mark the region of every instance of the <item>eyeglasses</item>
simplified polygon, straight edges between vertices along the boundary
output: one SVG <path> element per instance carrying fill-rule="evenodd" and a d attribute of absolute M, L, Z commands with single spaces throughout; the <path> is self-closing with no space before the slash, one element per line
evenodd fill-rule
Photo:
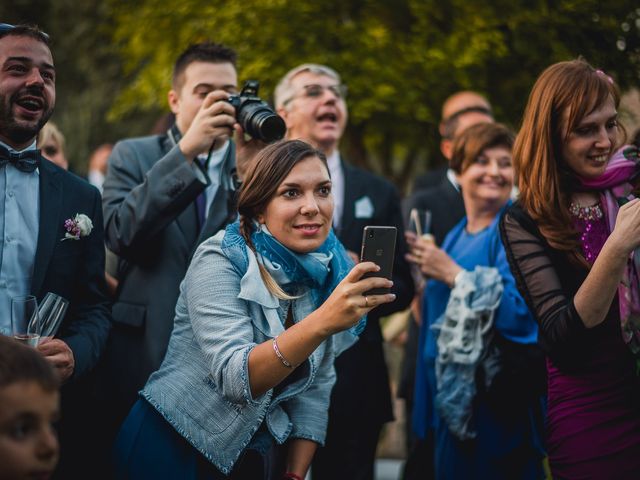
<path fill-rule="evenodd" d="M 345 84 L 337 84 L 325 86 L 326 85 L 313 84 L 303 86 L 302 90 L 283 102 L 284 106 L 296 98 L 302 97 L 307 98 L 317 98 L 323 96 L 326 90 L 330 91 L 339 99 L 346 99 L 348 89 Z"/>
<path fill-rule="evenodd" d="M 45 32 L 40 30 L 36 27 L 28 26 L 21 26 L 23 25 L 16 26 L 11 24 L 5 23 L 0 23 L 0 36 L 5 34 L 17 28 L 23 27 L 34 32 L 43 37 L 43 38 L 47 43 L 50 39 L 49 35 Z"/>

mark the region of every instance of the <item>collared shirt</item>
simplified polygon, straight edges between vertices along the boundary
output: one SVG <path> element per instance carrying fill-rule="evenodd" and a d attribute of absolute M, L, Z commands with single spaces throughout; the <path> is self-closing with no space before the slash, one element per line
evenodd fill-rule
<path fill-rule="evenodd" d="M 446 173 L 447 178 L 453 186 L 459 193 L 460 191 L 460 186 L 456 178 L 456 175 L 453 169 L 449 168 Z"/>
<path fill-rule="evenodd" d="M 0 333 L 4 332 L 8 334 L 11 332 L 11 298 L 18 296 L 26 295 L 30 293 L 39 229 L 39 173 L 38 169 L 31 173 L 22 172 L 7 162 L 0 170 L 0 329 Z M 36 149 L 36 141 L 24 150 Z M 1 142 L 0 144 L 15 153 L 16 150 Z"/>
<path fill-rule="evenodd" d="M 334 150 L 332 154 L 327 157 L 327 161 L 332 183 L 332 191 L 334 199 L 334 204 L 333 225 L 335 229 L 339 229 L 344 207 L 345 185 L 344 173 L 342 167 L 338 150 Z"/>
<path fill-rule="evenodd" d="M 97 170 L 89 170 L 87 177 L 88 182 L 93 185 L 99 190 L 102 195 L 103 192 L 103 184 L 105 179 L 105 175 L 101 171 Z"/>
<path fill-rule="evenodd" d="M 211 183 L 204 191 L 205 195 L 206 203 L 205 218 L 208 217 L 210 207 L 220 184 L 220 179 L 222 164 L 229 147 L 229 141 L 226 141 L 221 147 L 211 152 L 211 156 L 208 165 L 206 165 L 209 178 Z M 201 155 L 197 157 L 202 164 L 205 164 L 208 155 Z"/>

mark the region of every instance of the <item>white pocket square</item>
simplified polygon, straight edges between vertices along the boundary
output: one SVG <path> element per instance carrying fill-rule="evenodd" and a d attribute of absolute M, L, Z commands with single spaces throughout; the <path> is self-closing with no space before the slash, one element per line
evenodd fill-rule
<path fill-rule="evenodd" d="M 374 207 L 372 202 L 368 196 L 364 196 L 355 202 L 355 218 L 372 218 L 374 213 Z"/>

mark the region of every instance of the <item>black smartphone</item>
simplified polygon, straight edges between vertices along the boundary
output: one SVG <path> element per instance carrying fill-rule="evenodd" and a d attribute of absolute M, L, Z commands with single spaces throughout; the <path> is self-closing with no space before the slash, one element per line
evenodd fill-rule
<path fill-rule="evenodd" d="M 392 278 L 395 249 L 397 232 L 397 228 L 392 226 L 364 226 L 360 258 L 360 262 L 369 261 L 373 262 L 380 267 L 380 271 L 376 272 L 368 272 L 361 278 L 376 277 L 383 277 L 388 279 Z M 372 295 L 389 293 L 391 289 L 385 288 L 375 288 L 364 293 L 364 295 Z"/>

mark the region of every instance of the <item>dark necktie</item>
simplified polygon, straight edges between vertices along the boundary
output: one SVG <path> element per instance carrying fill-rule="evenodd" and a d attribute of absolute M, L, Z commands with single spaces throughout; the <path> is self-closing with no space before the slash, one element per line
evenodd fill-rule
<path fill-rule="evenodd" d="M 197 212 L 198 218 L 198 222 L 199 230 L 201 230 L 205 222 L 206 218 L 206 197 L 204 189 L 198 196 L 195 201 Z M 197 158 L 194 160 L 201 166 L 204 171 L 205 169 L 204 162 L 201 161 L 201 159 Z"/>
<path fill-rule="evenodd" d="M 11 152 L 6 148 L 0 144 L 0 167 L 10 163 L 19 170 L 26 173 L 31 173 L 38 167 L 38 163 L 40 156 L 40 150 L 31 149 L 18 153 Z"/>

